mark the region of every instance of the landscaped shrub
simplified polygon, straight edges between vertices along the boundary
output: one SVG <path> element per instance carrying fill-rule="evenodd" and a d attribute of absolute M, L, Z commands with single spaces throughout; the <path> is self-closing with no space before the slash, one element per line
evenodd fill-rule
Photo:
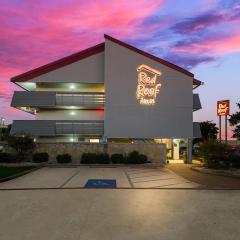
<path fill-rule="evenodd" d="M 97 154 L 95 153 L 84 153 L 83 155 L 82 153 L 81 159 L 81 163 L 84 164 L 92 164 L 96 163 Z"/>
<path fill-rule="evenodd" d="M 203 158 L 203 162 L 206 167 L 211 168 L 228 168 L 230 165 L 230 159 L 227 152 L 227 147 L 226 145 L 211 139 L 212 140 L 208 140 L 201 143 L 199 147 L 199 155 Z"/>
<path fill-rule="evenodd" d="M 142 154 L 138 154 L 140 153 L 136 151 L 132 151 L 134 152 L 129 153 L 126 159 L 126 162 L 124 163 L 129 164 L 142 164 L 147 162 L 147 156 Z"/>
<path fill-rule="evenodd" d="M 33 156 L 32 161 L 36 163 L 47 162 L 49 158 L 49 157 L 48 153 L 44 152 L 40 152 L 42 153 L 37 153 L 33 154 Z"/>
<path fill-rule="evenodd" d="M 68 163 L 72 162 L 72 160 L 71 155 L 67 154 L 60 154 L 62 155 L 57 155 L 57 157 L 56 158 L 58 163 Z"/>
<path fill-rule="evenodd" d="M 134 152 L 130 152 L 127 156 L 126 163 L 129 164 L 136 164 L 138 162 L 139 154 L 137 151 L 132 151 Z"/>
<path fill-rule="evenodd" d="M 112 154 L 111 157 L 111 162 L 114 164 L 121 164 L 126 162 L 126 157 L 122 154 Z"/>
<path fill-rule="evenodd" d="M 139 162 L 137 163 L 142 164 L 149 162 L 148 161 L 148 160 L 147 156 L 143 154 L 139 154 Z"/>
<path fill-rule="evenodd" d="M 231 167 L 236 168 L 240 168 L 240 156 L 235 155 L 231 155 L 230 157 Z"/>
<path fill-rule="evenodd" d="M 100 164 L 109 164 L 110 163 L 110 159 L 108 154 L 102 153 L 101 154 L 97 154 L 97 163 Z"/>
<path fill-rule="evenodd" d="M 100 153 L 101 154 L 91 153 L 85 153 L 83 154 L 82 155 L 81 160 L 81 164 L 108 164 L 110 163 L 110 159 L 108 154 Z"/>
<path fill-rule="evenodd" d="M 12 163 L 17 162 L 16 156 L 13 155 L 13 154 L 2 152 L 4 153 L 0 153 L 0 163 Z"/>

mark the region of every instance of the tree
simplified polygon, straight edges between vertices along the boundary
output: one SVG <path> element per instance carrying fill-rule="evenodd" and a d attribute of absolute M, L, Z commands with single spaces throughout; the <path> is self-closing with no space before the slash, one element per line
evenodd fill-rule
<path fill-rule="evenodd" d="M 2 128 L 2 134 L 1 138 L 3 138 L 0 140 L 5 141 L 6 141 L 10 134 L 11 126 L 11 124 L 10 124 L 6 127 L 8 128 Z"/>
<path fill-rule="evenodd" d="M 235 126 L 235 129 L 233 129 L 233 138 L 238 138 L 236 139 L 240 140 L 240 111 L 239 112 L 238 110 L 235 114 L 230 115 L 230 117 L 229 122 L 231 126 Z M 236 104 L 238 105 L 237 106 L 239 110 L 240 110 L 240 102 Z"/>
<path fill-rule="evenodd" d="M 25 160 L 25 158 L 30 152 L 30 155 L 33 151 L 35 147 L 35 144 L 33 138 L 32 138 L 28 135 L 24 135 L 20 136 L 9 136 L 7 139 L 8 145 L 14 149 L 17 153 L 17 157 L 19 161 Z"/>
<path fill-rule="evenodd" d="M 216 125 L 216 123 L 214 123 L 211 121 L 203 121 L 205 122 L 200 122 L 200 128 L 202 136 L 203 137 L 194 139 L 193 144 L 197 144 L 195 143 L 201 142 L 205 140 L 213 139 L 217 139 L 217 136 L 219 129 Z"/>

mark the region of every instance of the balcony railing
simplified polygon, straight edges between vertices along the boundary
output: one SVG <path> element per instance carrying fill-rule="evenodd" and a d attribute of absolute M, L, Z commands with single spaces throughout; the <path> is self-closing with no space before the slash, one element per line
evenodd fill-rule
<path fill-rule="evenodd" d="M 96 94 L 88 93 L 84 93 L 82 94 L 56 94 L 56 105 L 59 106 L 81 106 L 86 107 L 103 106 L 105 101 L 104 94 L 102 93 L 94 93 Z"/>
<path fill-rule="evenodd" d="M 56 120 L 15 120 L 13 122 L 10 134 L 12 135 L 16 135 L 29 134 L 32 136 L 48 136 L 65 135 L 69 134 L 84 135 L 91 135 L 89 136 L 98 135 L 103 135 L 104 133 L 104 122 L 100 120 L 78 121 Z"/>

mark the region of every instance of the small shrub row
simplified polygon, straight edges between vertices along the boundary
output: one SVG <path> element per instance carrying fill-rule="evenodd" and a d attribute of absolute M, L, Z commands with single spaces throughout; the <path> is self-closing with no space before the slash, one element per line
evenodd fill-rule
<path fill-rule="evenodd" d="M 136 151 L 133 151 L 127 155 L 119 154 L 112 154 L 110 158 L 108 154 L 84 153 L 81 158 L 81 163 L 84 164 L 107 164 L 111 163 L 116 164 L 142 164 L 147 163 L 147 159 L 148 160 L 146 155 L 140 154 Z"/>
<path fill-rule="evenodd" d="M 33 161 L 35 163 L 47 162 L 49 158 L 49 157 L 48 153 L 44 152 L 40 152 L 42 153 L 37 153 L 33 154 L 32 162 Z"/>
<path fill-rule="evenodd" d="M 110 162 L 109 155 L 107 154 L 99 153 L 101 154 L 91 153 L 84 153 L 83 155 L 82 153 L 81 162 L 83 164 L 109 164 Z"/>
<path fill-rule="evenodd" d="M 17 162 L 16 156 L 12 154 L 3 152 L 1 153 L 0 154 L 0 163 L 12 163 Z"/>
<path fill-rule="evenodd" d="M 57 157 L 56 158 L 58 163 L 71 163 L 72 162 L 72 158 L 71 155 L 66 153 L 67 154 L 63 154 L 57 155 Z"/>
<path fill-rule="evenodd" d="M 83 164 L 107 164 L 111 163 L 116 164 L 142 164 L 147 163 L 148 160 L 146 155 L 140 154 L 136 151 L 133 151 L 127 155 L 119 154 L 112 154 L 111 157 L 107 154 L 101 153 L 86 153 L 82 154 L 81 161 L 79 161 Z M 12 163 L 19 162 L 19 160 L 17 156 L 9 153 L 0 153 L 0 163 Z M 39 152 L 41 153 L 34 153 L 32 157 L 32 162 L 37 163 L 48 162 L 49 158 L 49 157 L 48 153 L 44 152 Z M 72 158 L 70 154 L 66 153 L 67 154 L 63 154 L 57 155 L 56 159 L 58 163 L 70 163 L 72 162 Z"/>

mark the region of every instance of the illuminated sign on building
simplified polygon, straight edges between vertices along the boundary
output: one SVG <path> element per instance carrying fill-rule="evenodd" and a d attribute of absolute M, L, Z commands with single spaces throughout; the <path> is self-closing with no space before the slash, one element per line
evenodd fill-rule
<path fill-rule="evenodd" d="M 157 77 L 162 75 L 161 74 L 160 72 L 146 65 L 141 65 L 137 67 L 138 75 L 138 83 L 137 87 L 136 96 L 139 101 L 140 104 L 147 105 L 154 105 L 156 101 L 156 97 L 160 90 L 161 86 L 161 84 L 157 82 Z"/>
<path fill-rule="evenodd" d="M 228 100 L 220 100 L 222 101 L 218 101 L 217 104 L 217 115 L 220 116 L 225 116 L 229 115 L 230 111 L 230 101 Z"/>

